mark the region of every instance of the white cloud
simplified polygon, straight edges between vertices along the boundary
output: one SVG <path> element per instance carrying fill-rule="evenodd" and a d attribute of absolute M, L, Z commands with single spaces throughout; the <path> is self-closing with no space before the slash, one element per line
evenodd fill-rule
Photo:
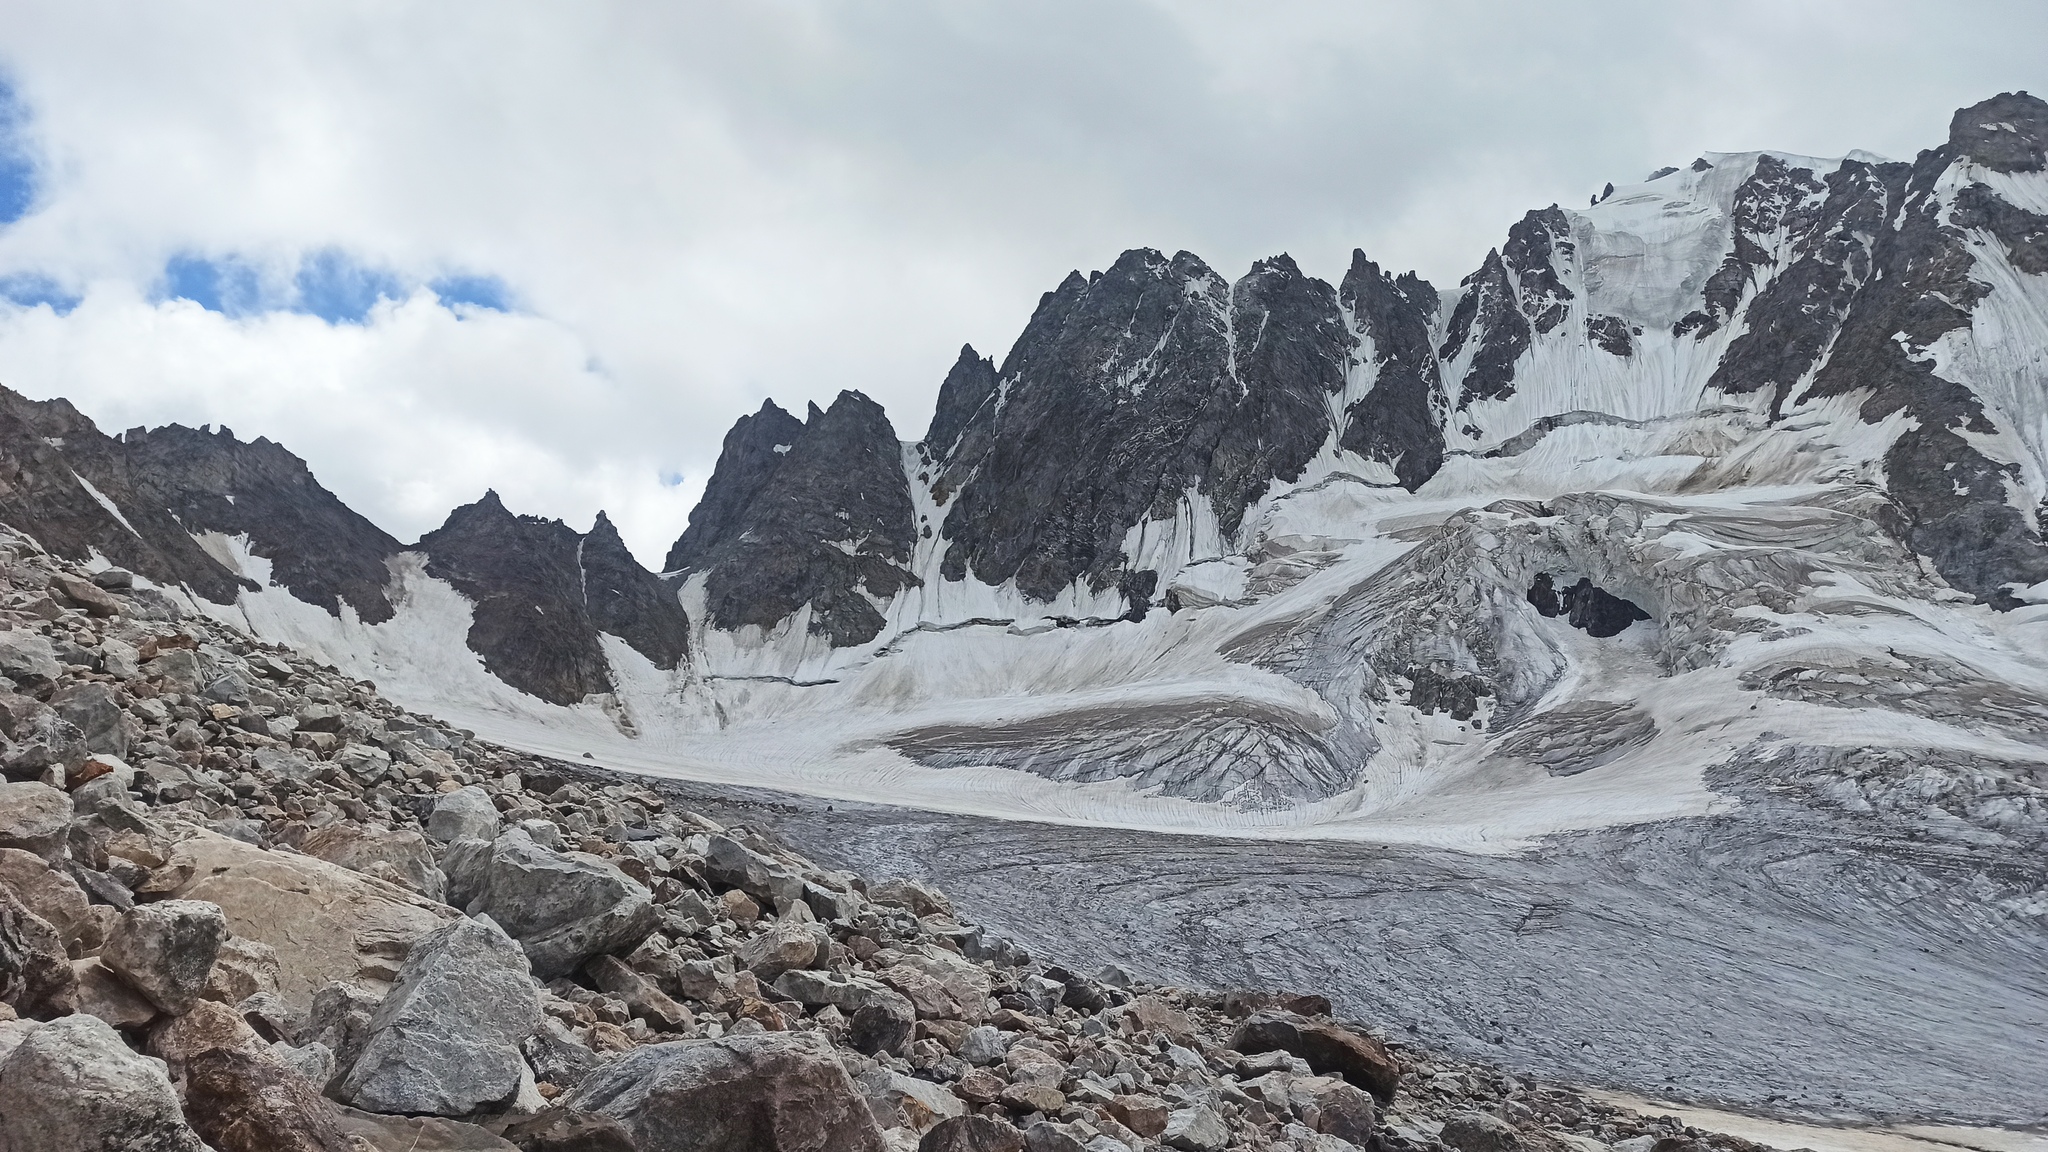
<path fill-rule="evenodd" d="M 1627 4 L 1102 3 L 857 5 L 783 0 L 765 4 L 450 3 L 420 6 L 181 3 L 23 6 L 0 29 L 0 60 L 33 115 L 29 128 L 48 161 L 39 210 L 0 232 L 0 271 L 51 274 L 86 296 L 69 316 L 19 309 L 0 316 L 0 380 L 37 396 L 68 395 L 105 424 L 227 422 L 243 435 L 270 434 L 310 460 L 326 484 L 400 536 L 411 537 L 492 485 L 516 508 L 585 524 L 604 505 L 645 562 L 660 562 L 733 419 L 771 394 L 795 410 L 852 386 L 883 400 L 905 437 L 921 433 L 937 383 L 963 340 L 1000 357 L 1038 297 L 1071 268 L 1105 267 L 1124 246 L 1188 247 L 1228 274 L 1283 248 L 1318 275 L 1340 275 L 1355 244 L 1383 263 L 1454 284 L 1522 212 L 1709 151 L 1773 146 L 1828 155 L 1856 147 L 1902 156 L 1942 141 L 1950 110 L 2004 88 L 2048 86 L 2048 11 L 2035 4 L 1733 3 L 1708 11 Z M 328 247 L 420 282 L 454 271 L 502 277 L 524 310 L 461 319 L 419 295 L 349 326 L 284 313 L 237 320 L 147 299 L 148 288 L 173 253 L 232 254 L 281 268 Z"/>

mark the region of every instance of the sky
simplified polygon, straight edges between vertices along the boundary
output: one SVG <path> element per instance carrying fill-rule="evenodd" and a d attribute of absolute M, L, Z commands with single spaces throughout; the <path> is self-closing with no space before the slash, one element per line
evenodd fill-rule
<path fill-rule="evenodd" d="M 902 438 L 921 436 L 942 378 L 964 342 L 1001 360 L 1043 292 L 1134 247 L 1193 251 L 1230 278 L 1277 251 L 1334 281 L 1354 250 L 1449 287 L 1474 268 L 1520 214 L 1711 152 L 1767 148 L 1828 157 L 1859 148 L 1902 159 L 1943 142 L 1952 110 L 2006 89 L 2048 90 L 2048 4 L 2025 2 L 1426 3 L 1094 0 L 568 4 L 519 0 L 278 4 L 30 0 L 0 22 L 0 382 L 37 399 L 66 396 L 108 431 L 175 422 L 283 442 L 347 503 L 406 541 L 493 487 L 513 509 L 586 527 L 602 507 L 649 567 L 679 534 L 733 421 L 771 397 L 795 413 L 854 388 L 883 402 Z"/>

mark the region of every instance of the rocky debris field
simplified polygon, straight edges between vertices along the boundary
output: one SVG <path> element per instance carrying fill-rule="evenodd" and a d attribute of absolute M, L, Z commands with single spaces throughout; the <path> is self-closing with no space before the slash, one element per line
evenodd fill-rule
<path fill-rule="evenodd" d="M 177 608 L 118 569 L 89 573 L 53 560 L 25 536 L 0 537 L 0 1152 L 342 1152 L 520 1148 L 530 1152 L 1176 1150 L 1746 1152 L 1754 1145 L 1387 1040 L 1312 994 L 1149 986 L 1118 968 L 1073 972 L 980 929 L 937 892 L 910 880 L 871 881 L 810 863 L 758 828 L 723 826 L 631 783 L 505 751 L 383 700 L 372 686 Z"/>

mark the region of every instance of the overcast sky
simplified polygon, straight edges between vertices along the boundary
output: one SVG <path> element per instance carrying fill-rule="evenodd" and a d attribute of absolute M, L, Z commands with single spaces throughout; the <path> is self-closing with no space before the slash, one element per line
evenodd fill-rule
<path fill-rule="evenodd" d="M 1126 247 L 1193 250 L 1229 277 L 1279 250 L 1334 280 L 1354 249 L 1447 286 L 1471 270 L 1519 214 L 1710 152 L 1770 148 L 1827 156 L 1858 148 L 1902 158 L 1942 142 L 1952 110 L 2005 89 L 2048 90 L 2048 3 L 2009 3 L 1227 3 L 563 2 L 149 3 L 56 0 L 9 5 L 0 42 L 0 381 L 37 398 L 66 395 L 108 430 L 177 421 L 281 440 L 345 501 L 409 541 L 491 486 L 516 510 L 563 518 L 581 530 L 606 507 L 644 562 L 656 566 L 683 525 L 732 420 L 771 396 L 794 411 L 854 387 L 884 402 L 903 438 L 921 436 L 939 381 L 964 341 L 1001 359 L 1040 295 L 1072 269 L 1104 268 Z"/>

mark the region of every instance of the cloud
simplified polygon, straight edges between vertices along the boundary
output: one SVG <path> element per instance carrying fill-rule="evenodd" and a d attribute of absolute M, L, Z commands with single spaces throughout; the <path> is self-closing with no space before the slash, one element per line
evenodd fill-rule
<path fill-rule="evenodd" d="M 111 426 L 177 419 L 272 435 L 309 459 L 330 486 L 402 537 L 433 527 L 450 506 L 495 486 L 514 507 L 583 524 L 606 506 L 639 556 L 656 563 L 676 534 L 732 420 L 770 394 L 793 409 L 855 387 L 884 402 L 901 434 L 915 436 L 962 341 L 999 356 L 1066 270 L 1105 267 L 1123 247 L 1189 248 L 1229 275 L 1281 249 L 1324 277 L 1340 276 L 1354 245 L 1384 264 L 1455 284 L 1523 212 L 1710 151 L 1773 147 L 1824 155 L 1859 147 L 1902 157 L 1943 140 L 1950 110 L 2004 88 L 2048 88 L 2048 10 L 2036 4 L 1729 3 L 1714 11 L 1570 0 L 1550 5 L 1447 3 L 983 2 L 566 5 L 508 0 L 408 8 L 169 2 L 125 8 L 117 21 L 76 6 L 27 6 L 0 31 L 0 329 L 0 380 L 35 395 L 67 395 Z"/>

